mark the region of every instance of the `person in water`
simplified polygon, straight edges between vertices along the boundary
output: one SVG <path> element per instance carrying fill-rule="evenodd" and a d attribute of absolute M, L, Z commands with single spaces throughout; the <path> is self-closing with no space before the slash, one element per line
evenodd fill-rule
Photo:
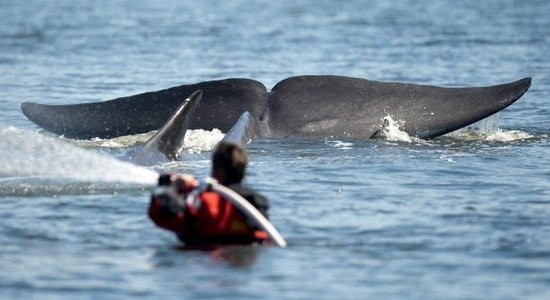
<path fill-rule="evenodd" d="M 159 187 L 153 194 L 148 213 L 151 220 L 159 227 L 175 232 L 179 239 L 187 245 L 222 244 L 243 244 L 267 241 L 267 233 L 256 228 L 249 223 L 244 215 L 233 206 L 231 202 L 225 199 L 219 194 L 209 189 L 199 189 L 197 181 L 190 175 L 181 175 L 168 173 L 159 176 Z M 249 202 L 268 219 L 268 199 L 258 193 L 242 185 L 247 165 L 247 155 L 243 148 L 235 144 L 222 141 L 217 146 L 212 156 L 212 163 L 211 176 L 220 183 L 236 192 Z"/>

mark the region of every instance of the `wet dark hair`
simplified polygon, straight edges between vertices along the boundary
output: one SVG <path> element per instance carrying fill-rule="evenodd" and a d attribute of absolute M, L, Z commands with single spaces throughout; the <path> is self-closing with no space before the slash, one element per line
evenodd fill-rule
<path fill-rule="evenodd" d="M 212 167 L 214 171 L 223 174 L 225 181 L 221 184 L 227 185 L 241 182 L 245 174 L 247 162 L 247 156 L 245 151 L 240 145 L 222 141 L 217 145 L 212 157 Z"/>

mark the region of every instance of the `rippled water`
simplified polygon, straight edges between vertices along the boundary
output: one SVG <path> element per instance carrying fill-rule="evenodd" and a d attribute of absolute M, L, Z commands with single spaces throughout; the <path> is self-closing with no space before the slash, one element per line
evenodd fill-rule
<path fill-rule="evenodd" d="M 100 298 L 283 299 L 550 299 L 550 135 L 549 103 L 550 4 L 546 1 L 281 1 L 274 3 L 267 1 L 31 1 L 0 1 L 0 278 L 0 298 L 50 299 Z M 499 84 L 532 75 L 533 87 L 516 103 L 499 114 L 471 128 L 429 141 L 405 137 L 395 130 L 388 141 L 369 141 L 328 137 L 321 139 L 260 139 L 248 145 L 251 164 L 247 181 L 270 199 L 272 221 L 290 243 L 287 249 L 269 248 L 229 247 L 213 251 L 183 251 L 173 236 L 154 227 L 145 215 L 150 187 L 158 171 L 190 172 L 201 178 L 208 175 L 210 150 L 223 133 L 193 131 L 188 137 L 184 161 L 144 169 L 113 159 L 147 139 L 150 134 L 107 140 L 74 141 L 50 135 L 29 122 L 20 111 L 20 102 L 75 103 L 99 101 L 188 83 L 230 77 L 256 78 L 269 87 L 286 77 L 302 74 L 338 74 L 372 79 L 452 86 L 477 86 Z"/>

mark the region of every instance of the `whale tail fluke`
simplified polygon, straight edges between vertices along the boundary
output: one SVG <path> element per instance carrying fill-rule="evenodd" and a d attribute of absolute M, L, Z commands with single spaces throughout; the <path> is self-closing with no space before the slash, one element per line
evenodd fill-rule
<path fill-rule="evenodd" d="M 247 79 L 228 79 L 203 82 L 101 102 L 65 105 L 48 105 L 24 102 L 21 107 L 25 115 L 36 124 L 50 131 L 68 138 L 106 138 L 146 132 L 160 128 L 180 105 L 183 97 L 197 90 L 204 91 L 203 99 L 192 120 L 189 128 L 209 130 L 216 128 L 224 132 L 234 127 L 235 122 L 248 124 L 240 133 L 228 136 L 252 137 L 257 136 L 292 137 L 317 137 L 336 136 L 365 139 L 379 137 L 383 118 L 389 115 L 402 125 L 400 129 L 412 137 L 433 138 L 472 124 L 505 108 L 520 98 L 530 87 L 532 78 L 524 78 L 517 81 L 499 85 L 479 87 L 444 87 L 396 82 L 383 82 L 351 77 L 324 75 L 307 75 L 287 78 L 279 82 L 268 92 L 262 83 Z M 246 110 L 250 114 L 239 122 L 239 118 Z M 241 139 L 240 144 L 249 142 Z"/>

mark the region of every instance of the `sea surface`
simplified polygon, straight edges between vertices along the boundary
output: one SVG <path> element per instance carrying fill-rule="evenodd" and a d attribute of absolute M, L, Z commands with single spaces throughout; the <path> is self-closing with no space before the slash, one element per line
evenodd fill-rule
<path fill-rule="evenodd" d="M 20 1 L 0 0 L 0 299 L 506 299 L 550 299 L 550 16 L 550 1 L 467 0 L 461 1 L 374 0 L 370 1 L 254 1 L 30 0 Z M 254 78 L 270 88 L 286 77 L 307 74 L 336 74 L 385 81 L 397 81 L 446 86 L 484 86 L 508 82 L 529 76 L 534 79 L 531 88 L 520 100 L 497 115 L 464 130 L 429 141 L 404 136 L 397 125 L 389 140 L 361 140 L 331 136 L 315 139 L 293 138 L 268 138 L 255 140 L 247 146 L 250 162 L 247 183 L 271 199 L 271 220 L 288 242 L 288 247 L 226 247 L 211 251 L 184 250 L 173 235 L 155 227 L 145 214 L 157 172 L 174 171 L 208 177 L 211 149 L 223 136 L 222 131 L 190 131 L 182 161 L 143 168 L 119 161 L 116 157 L 145 141 L 152 133 L 109 140 L 71 140 L 48 133 L 26 119 L 19 108 L 23 101 L 57 104 L 94 102 L 201 81 L 235 77 Z"/>

